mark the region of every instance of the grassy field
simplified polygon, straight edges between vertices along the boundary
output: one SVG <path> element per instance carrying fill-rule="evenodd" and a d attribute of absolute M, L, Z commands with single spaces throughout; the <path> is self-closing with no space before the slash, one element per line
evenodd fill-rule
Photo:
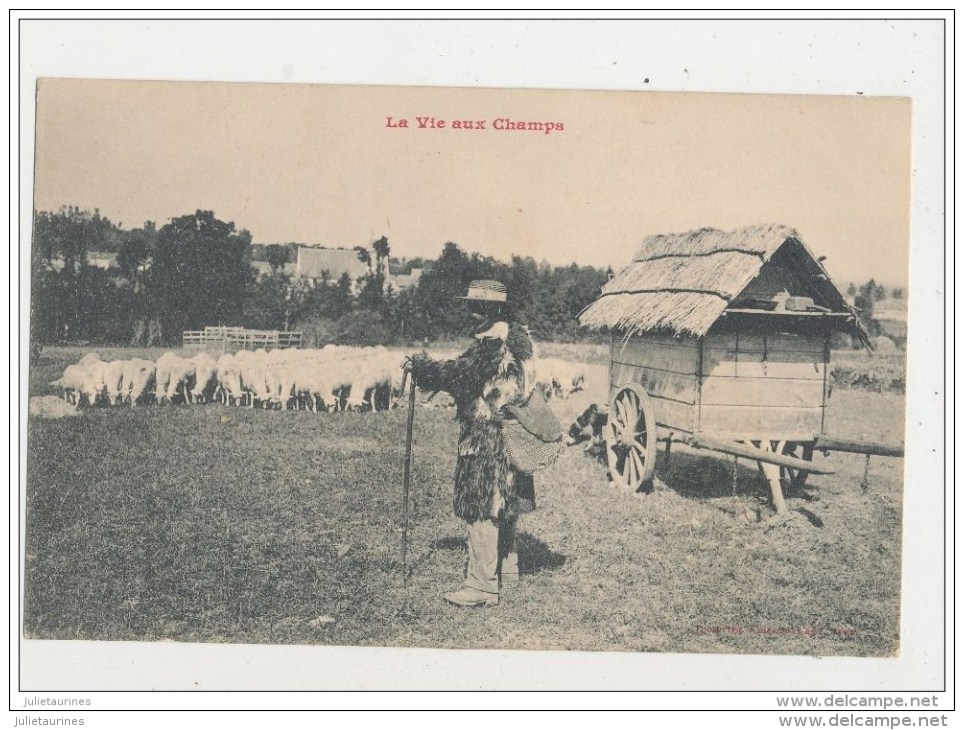
<path fill-rule="evenodd" d="M 886 353 L 863 350 L 842 350 L 831 352 L 831 380 L 835 386 L 845 388 L 855 388 L 883 392 L 904 393 L 906 384 L 906 352 L 896 351 Z"/>
<path fill-rule="evenodd" d="M 537 476 L 538 510 L 520 521 L 523 580 L 496 608 L 468 610 L 446 605 L 440 597 L 460 584 L 466 550 L 463 524 L 451 515 L 456 429 L 451 409 L 420 408 L 416 417 L 410 579 L 403 585 L 400 558 L 401 497 L 405 412 L 315 414 L 212 406 L 87 409 L 78 418 L 29 418 L 28 430 L 25 635 L 32 638 L 325 644 L 383 646 L 883 656 L 898 650 L 902 460 L 874 458 L 863 489 L 864 456 L 834 453 L 827 461 L 837 473 L 810 479 L 804 491 L 788 496 L 789 518 L 771 517 L 766 484 L 749 464 L 718 456 L 674 446 L 672 459 L 659 458 L 656 488 L 651 494 L 626 494 L 611 487 L 605 466 L 575 448 L 564 453 L 553 467 Z M 836 389 L 830 401 L 828 431 L 869 439 L 901 440 L 904 397 L 894 393 Z M 31 396 L 53 393 L 48 383 L 82 352 L 49 347 L 31 375 Z M 590 366 L 587 390 L 554 405 L 566 423 L 590 403 L 606 401 L 606 368 Z M 120 348 L 102 357 L 132 356 Z"/>

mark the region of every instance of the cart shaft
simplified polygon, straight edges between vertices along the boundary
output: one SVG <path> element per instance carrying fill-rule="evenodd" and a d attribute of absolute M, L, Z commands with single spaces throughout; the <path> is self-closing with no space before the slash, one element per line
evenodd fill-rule
<path fill-rule="evenodd" d="M 833 474 L 834 472 L 825 468 L 816 466 L 813 462 L 782 454 L 763 450 L 754 446 L 716 438 L 710 434 L 698 433 L 691 436 L 687 441 L 694 448 L 711 450 L 760 462 L 777 465 L 821 475 Z"/>
<path fill-rule="evenodd" d="M 902 444 L 891 444 L 867 442 L 849 439 L 843 439 L 830 436 L 819 436 L 814 449 L 824 451 L 834 451 L 893 457 L 904 457 L 904 448 Z"/>

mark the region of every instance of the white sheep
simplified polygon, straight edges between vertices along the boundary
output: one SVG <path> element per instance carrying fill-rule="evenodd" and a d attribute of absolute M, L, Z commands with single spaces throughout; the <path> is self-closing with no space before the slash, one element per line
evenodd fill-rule
<path fill-rule="evenodd" d="M 278 401 L 285 410 L 292 406 L 292 400 L 295 408 L 300 409 L 303 405 L 313 411 L 317 410 L 317 398 L 319 389 L 323 387 L 320 376 L 327 364 L 319 360 L 316 353 L 306 353 L 296 358 L 292 358 L 278 369 Z M 327 406 L 331 400 L 330 390 L 323 404 Z"/>
<path fill-rule="evenodd" d="M 94 352 L 86 354 L 79 360 L 77 364 L 83 367 L 85 367 L 91 363 L 97 362 L 102 360 L 98 353 Z"/>
<path fill-rule="evenodd" d="M 397 358 L 381 348 L 371 348 L 361 354 L 361 359 L 356 362 L 356 371 L 351 383 L 346 407 L 351 410 L 362 410 L 367 403 L 373 410 L 378 410 L 379 401 L 383 402 L 386 408 L 390 407 L 394 391 L 397 386 L 400 391 L 402 373 Z"/>
<path fill-rule="evenodd" d="M 80 395 L 88 379 L 89 375 L 85 366 L 79 364 L 75 364 L 67 367 L 60 378 L 51 382 L 49 385 L 63 389 L 63 396 L 65 401 L 74 405 L 78 405 L 80 399 Z"/>
<path fill-rule="evenodd" d="M 235 355 L 240 367 L 241 386 L 249 398 L 248 405 L 253 408 L 256 400 L 266 406 L 269 405 L 270 395 L 268 391 L 266 370 L 267 362 L 267 354 L 265 350 L 260 349 L 253 352 L 242 350 Z"/>
<path fill-rule="evenodd" d="M 190 393 L 191 398 L 194 403 L 204 403 L 211 399 L 217 384 L 217 363 L 211 355 L 202 352 L 191 358 L 195 369 L 194 386 Z"/>
<path fill-rule="evenodd" d="M 104 371 L 108 365 L 97 357 L 85 356 L 81 361 L 76 364 L 68 366 L 60 378 L 50 382 L 52 386 L 62 388 L 64 400 L 75 405 L 80 405 L 82 401 L 86 401 L 88 405 L 95 405 L 103 392 L 104 388 Z"/>
<path fill-rule="evenodd" d="M 272 406 L 280 405 L 284 407 L 290 397 L 290 393 L 283 393 L 282 376 L 289 366 L 298 361 L 298 350 L 282 349 L 274 349 L 266 354 L 266 388 L 269 399 Z"/>
<path fill-rule="evenodd" d="M 165 395 L 166 400 L 172 403 L 175 396 L 180 392 L 183 398 L 183 404 L 190 404 L 192 400 L 192 394 L 196 379 L 196 366 L 193 360 L 175 356 L 170 365 L 170 375 Z"/>
<path fill-rule="evenodd" d="M 155 399 L 158 404 L 163 404 L 167 398 L 168 387 L 170 382 L 172 366 L 179 358 L 174 352 L 169 351 L 161 355 L 156 362 L 155 379 Z"/>
<path fill-rule="evenodd" d="M 123 394 L 123 378 L 125 369 L 127 365 L 127 361 L 123 360 L 113 360 L 106 364 L 103 375 L 104 389 L 108 405 L 118 405 L 122 402 Z"/>
<path fill-rule="evenodd" d="M 241 384 L 240 367 L 235 356 L 231 353 L 225 353 L 218 359 L 216 375 L 218 400 L 230 405 L 241 404 L 244 398 L 244 392 Z"/>
<path fill-rule="evenodd" d="M 551 397 L 556 396 L 566 398 L 573 393 L 582 389 L 585 381 L 585 370 L 581 365 L 556 358 L 541 358 L 536 363 L 537 381 L 544 387 L 546 396 Z"/>
<path fill-rule="evenodd" d="M 144 402 L 151 392 L 151 386 L 155 378 L 156 366 L 154 362 L 140 358 L 135 358 L 125 363 L 122 387 L 121 387 L 123 401 L 133 406 Z"/>
<path fill-rule="evenodd" d="M 85 366 L 88 376 L 86 381 L 82 389 L 82 394 L 91 406 L 96 405 L 98 401 L 102 399 L 105 389 L 105 382 L 104 377 L 108 364 L 98 358 L 88 361 Z"/>
<path fill-rule="evenodd" d="M 338 411 L 348 408 L 348 399 L 350 398 L 352 385 L 357 376 L 358 364 L 347 352 L 342 352 L 336 357 L 322 361 L 318 372 L 321 384 L 319 387 L 324 387 L 328 389 L 328 395 L 324 398 L 326 407 L 330 410 Z"/>
<path fill-rule="evenodd" d="M 320 408 L 333 411 L 337 405 L 337 400 L 334 394 L 335 389 L 330 376 L 323 368 L 304 364 L 293 372 L 293 390 L 299 402 L 304 402 L 311 411 L 315 412 Z"/>

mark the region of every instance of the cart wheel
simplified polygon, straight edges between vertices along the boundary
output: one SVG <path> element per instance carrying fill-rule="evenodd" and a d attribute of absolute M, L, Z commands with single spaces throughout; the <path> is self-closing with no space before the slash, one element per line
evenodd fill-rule
<path fill-rule="evenodd" d="M 610 474 L 616 485 L 636 491 L 653 477 L 656 459 L 657 441 L 656 427 L 653 407 L 649 396 L 640 385 L 629 384 L 619 388 L 614 395 L 606 428 L 606 448 Z"/>
<path fill-rule="evenodd" d="M 812 461 L 815 441 L 801 442 L 787 441 L 782 443 L 782 454 L 801 458 L 807 461 Z M 810 472 L 804 470 L 787 467 L 780 467 L 781 479 L 785 481 L 789 489 L 798 492 L 803 489 Z"/>

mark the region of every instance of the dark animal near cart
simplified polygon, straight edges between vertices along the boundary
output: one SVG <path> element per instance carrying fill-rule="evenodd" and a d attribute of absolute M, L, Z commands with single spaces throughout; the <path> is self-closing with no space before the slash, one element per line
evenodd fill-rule
<path fill-rule="evenodd" d="M 713 228 L 645 238 L 632 262 L 605 285 L 599 298 L 579 315 L 581 325 L 612 332 L 609 382 L 611 399 L 604 435 L 612 480 L 634 490 L 653 478 L 657 441 L 665 441 L 667 450 L 674 441 L 757 461 L 769 481 L 775 510 L 784 512 L 783 486 L 802 487 L 809 473 L 833 473 L 811 462 L 815 451 L 844 450 L 870 454 L 902 455 L 902 447 L 849 441 L 824 434 L 831 336 L 842 331 L 870 346 L 867 333 L 825 269 L 793 229 L 780 225 L 761 225 L 724 232 Z"/>

